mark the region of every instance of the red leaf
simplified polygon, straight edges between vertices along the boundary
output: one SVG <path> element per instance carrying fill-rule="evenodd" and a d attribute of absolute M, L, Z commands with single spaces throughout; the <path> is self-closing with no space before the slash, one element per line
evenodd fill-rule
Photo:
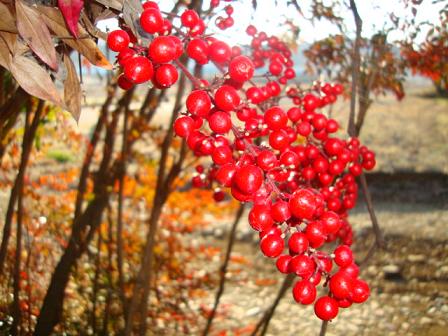
<path fill-rule="evenodd" d="M 68 28 L 72 35 L 77 38 L 79 34 L 78 27 L 78 23 L 81 11 L 84 5 L 83 0 L 58 0 L 58 6 L 64 18 Z"/>

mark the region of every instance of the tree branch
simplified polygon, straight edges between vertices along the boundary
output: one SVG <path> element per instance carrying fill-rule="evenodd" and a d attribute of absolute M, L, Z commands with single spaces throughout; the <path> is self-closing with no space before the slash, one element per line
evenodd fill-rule
<path fill-rule="evenodd" d="M 226 252 L 223 262 L 220 268 L 220 280 L 218 290 L 216 293 L 214 305 L 212 310 L 207 320 L 206 326 L 202 334 L 204 336 L 208 335 L 209 332 L 218 307 L 220 302 L 221 297 L 224 291 L 226 276 L 231 254 L 235 240 L 237 226 L 244 212 L 245 207 L 244 203 L 241 203 L 237 211 L 229 234 Z"/>

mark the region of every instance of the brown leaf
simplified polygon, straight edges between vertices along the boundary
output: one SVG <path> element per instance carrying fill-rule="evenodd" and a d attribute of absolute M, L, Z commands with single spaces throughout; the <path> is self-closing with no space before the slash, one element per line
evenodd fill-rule
<path fill-rule="evenodd" d="M 0 31 L 4 31 L 13 33 L 17 33 L 17 30 L 15 20 L 8 8 L 4 3 L 0 2 L 0 19 L 1 17 L 0 24 Z"/>
<path fill-rule="evenodd" d="M 13 52 L 14 51 L 17 38 L 17 34 L 15 34 L 4 32 L 0 32 L 0 65 L 9 70 Z"/>
<path fill-rule="evenodd" d="M 137 37 L 141 36 L 138 29 L 139 25 L 138 24 L 138 19 L 143 10 L 142 3 L 138 0 L 128 0 L 123 2 L 123 18 L 126 23 L 131 29 L 134 35 Z"/>
<path fill-rule="evenodd" d="M 64 101 L 67 109 L 72 115 L 78 123 L 81 111 L 81 97 L 82 99 L 80 82 L 76 72 L 75 66 L 70 58 L 68 54 L 64 54 L 64 62 L 67 72 L 67 76 L 64 82 Z"/>
<path fill-rule="evenodd" d="M 77 51 L 85 57 L 93 64 L 108 70 L 112 70 L 112 66 L 107 59 L 99 49 L 94 41 L 90 38 L 82 38 L 88 34 L 81 25 L 78 25 L 80 39 L 63 38 L 62 41 Z M 55 8 L 44 6 L 39 6 L 37 7 L 48 27 L 58 36 L 65 37 L 69 37 L 70 33 L 66 27 L 62 14 Z"/>
<path fill-rule="evenodd" d="M 10 68 L 10 71 L 20 86 L 28 93 L 41 99 L 50 101 L 60 106 L 64 105 L 51 78 L 47 71 L 39 65 L 35 59 L 29 58 L 21 55 L 12 57 Z"/>
<path fill-rule="evenodd" d="M 111 8 L 116 10 L 120 12 L 123 10 L 123 6 L 124 0 L 97 0 L 95 1 L 103 5 L 107 8 Z"/>
<path fill-rule="evenodd" d="M 50 33 L 46 25 L 38 11 L 35 8 L 25 5 L 22 0 L 16 0 L 16 4 L 17 26 L 19 33 L 21 36 L 40 59 L 54 70 L 57 70 L 58 66 L 56 53 Z"/>

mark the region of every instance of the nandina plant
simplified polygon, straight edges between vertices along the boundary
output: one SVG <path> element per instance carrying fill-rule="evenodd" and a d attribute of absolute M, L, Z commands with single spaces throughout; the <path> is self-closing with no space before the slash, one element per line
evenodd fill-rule
<path fill-rule="evenodd" d="M 207 27 L 198 13 L 190 9 L 184 11 L 180 16 L 162 13 L 155 2 L 147 1 L 139 15 L 139 27 L 150 44 L 143 43 L 124 25 L 108 35 L 108 47 L 118 53 L 117 62 L 122 69 L 118 84 L 126 91 L 136 85 L 151 82 L 154 87 L 162 89 L 175 85 L 180 71 L 192 82 L 193 90 L 188 95 L 183 113 L 174 122 L 174 132 L 184 140 L 196 156 L 209 159 L 209 166 L 201 166 L 191 183 L 198 187 L 224 187 L 238 201 L 253 204 L 248 216 L 250 227 L 259 232 L 261 253 L 275 260 L 279 272 L 297 274 L 298 280 L 293 289 L 294 300 L 302 304 L 314 304 L 316 316 L 325 321 L 336 318 L 340 308 L 363 302 L 369 297 L 369 286 L 359 277 L 359 270 L 350 247 L 353 241 L 353 233 L 348 220 L 349 211 L 356 205 L 358 190 L 356 179 L 364 170 L 371 170 L 375 165 L 375 155 L 356 138 L 344 138 L 337 122 L 324 114 L 320 109 L 334 103 L 343 90 L 341 84 L 315 82 L 307 89 L 297 83 L 291 49 L 277 37 L 258 32 L 256 27 L 248 26 L 246 32 L 253 39 L 246 52 L 207 34 Z M 184 64 L 187 57 L 201 65 L 212 63 L 216 65 L 218 75 L 210 82 L 191 73 Z M 230 18 L 218 21 L 217 26 L 223 30 L 231 25 L 232 6 L 227 4 L 226 11 Z M 328 288 L 326 294 L 318 298 L 316 288 L 320 284 Z M 217 189 L 215 199 L 219 201 L 223 196 L 222 189 Z M 220 2 L 212 1 L 212 8 Z"/>

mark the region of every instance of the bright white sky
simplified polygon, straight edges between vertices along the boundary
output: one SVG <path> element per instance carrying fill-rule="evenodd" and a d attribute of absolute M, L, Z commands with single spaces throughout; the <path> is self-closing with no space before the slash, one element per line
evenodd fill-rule
<path fill-rule="evenodd" d="M 277 7 L 274 0 L 258 0 L 258 6 L 257 11 L 253 14 L 252 1 L 248 0 L 241 1 L 232 2 L 234 9 L 233 17 L 235 21 L 235 26 L 225 31 L 216 30 L 220 38 L 232 44 L 245 44 L 250 40 L 245 33 L 245 29 L 248 24 L 254 24 L 259 30 L 263 30 L 269 34 L 282 34 L 285 30 L 285 26 L 280 25 L 287 17 L 295 22 L 301 30 L 299 37 L 300 41 L 312 42 L 323 38 L 331 34 L 337 33 L 337 28 L 330 24 L 325 20 L 314 22 L 314 26 L 310 21 L 300 17 L 300 14 L 292 6 L 286 7 L 287 0 L 278 0 Z M 357 0 L 358 12 L 363 20 L 363 36 L 369 36 L 381 29 L 389 19 L 389 14 L 394 13 L 398 16 L 404 13 L 403 5 L 401 0 Z M 438 12 L 443 5 L 440 3 L 436 5 L 432 4 L 432 0 L 423 0 L 417 13 L 416 21 L 421 22 L 425 21 L 434 22 L 438 21 Z M 349 30 L 354 32 L 354 25 L 351 11 L 343 7 L 343 11 L 342 15 Z M 159 0 L 158 2 L 161 9 L 168 12 L 172 7 L 174 0 Z M 100 30 L 105 28 L 116 29 L 116 23 L 109 20 L 100 24 Z M 303 11 L 308 8 L 311 0 L 297 0 Z M 400 38 L 399 33 L 395 33 L 391 38 Z M 221 9 L 228 3 L 221 0 Z M 410 16 L 410 9 L 405 12 Z M 203 1 L 207 4 L 207 0 Z"/>

